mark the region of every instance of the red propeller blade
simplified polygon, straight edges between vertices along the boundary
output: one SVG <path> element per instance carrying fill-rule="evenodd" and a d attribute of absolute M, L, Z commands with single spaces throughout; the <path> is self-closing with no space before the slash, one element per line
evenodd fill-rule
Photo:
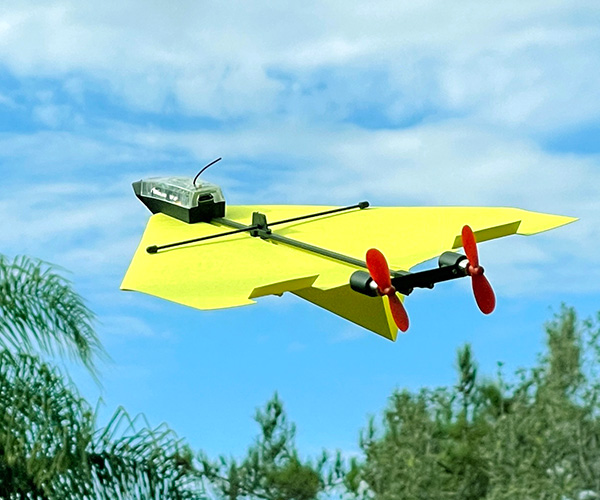
<path fill-rule="evenodd" d="M 395 289 L 392 285 L 391 280 L 390 270 L 384 255 L 378 250 L 373 248 L 367 251 L 366 258 L 366 264 L 372 279 L 377 285 L 379 293 L 382 295 L 388 296 L 390 307 L 394 321 L 397 327 L 403 332 L 407 331 L 409 324 L 408 316 L 404 307 L 397 295 Z"/>
<path fill-rule="evenodd" d="M 479 308 L 484 314 L 490 314 L 495 308 L 496 298 L 490 283 L 484 275 L 484 269 L 479 264 L 479 259 L 475 236 L 470 226 L 466 225 L 462 229 L 462 237 L 463 247 L 469 263 L 467 268 L 467 272 L 472 279 L 472 286 L 474 295 Z"/>
<path fill-rule="evenodd" d="M 481 274 L 472 276 L 472 285 L 475 298 L 479 308 L 484 314 L 490 314 L 495 308 L 495 304 L 496 302 L 494 293 L 490 283 L 483 274 Z"/>
<path fill-rule="evenodd" d="M 462 228 L 462 241 L 464 250 L 468 260 L 471 265 L 475 268 L 479 267 L 478 251 L 474 234 L 470 226 L 466 225 Z"/>
<path fill-rule="evenodd" d="M 409 327 L 409 319 L 406 311 L 404 307 L 397 294 L 393 293 L 394 294 L 388 295 L 390 307 L 394 321 L 396 325 L 402 332 L 406 332 Z"/>

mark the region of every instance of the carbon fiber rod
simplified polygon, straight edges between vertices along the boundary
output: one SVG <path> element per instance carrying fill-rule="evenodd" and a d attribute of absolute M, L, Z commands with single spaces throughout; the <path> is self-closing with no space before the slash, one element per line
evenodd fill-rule
<path fill-rule="evenodd" d="M 161 245 L 152 245 L 147 247 L 146 251 L 151 254 L 154 254 L 161 250 L 167 249 L 217 238 L 259 229 L 259 227 L 255 225 L 248 226 L 225 218 L 216 218 L 212 221 L 235 228 L 235 230 L 217 234 Z M 349 206 L 296 217 L 277 221 L 269 224 L 270 226 L 299 221 L 321 216 L 330 215 L 354 209 L 364 209 L 370 205 L 366 200 L 357 204 Z"/>
<path fill-rule="evenodd" d="M 256 226 L 249 226 L 247 230 L 254 229 L 258 229 L 258 232 L 256 236 L 266 240 L 272 240 L 313 253 L 348 264 L 366 269 L 367 269 L 366 262 L 358 259 L 335 252 L 313 245 L 286 237 L 260 228 Z M 221 218 L 219 222 L 230 227 L 241 229 L 242 224 L 227 219 Z"/>

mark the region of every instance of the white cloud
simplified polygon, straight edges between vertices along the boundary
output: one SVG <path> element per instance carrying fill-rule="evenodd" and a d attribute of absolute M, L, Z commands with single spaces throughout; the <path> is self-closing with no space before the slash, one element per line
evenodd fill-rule
<path fill-rule="evenodd" d="M 380 204 L 504 205 L 576 215 L 589 210 L 598 210 L 596 186 L 600 176 L 597 157 L 566 154 L 562 155 L 545 152 L 531 140 L 499 133 L 493 129 L 472 126 L 456 121 L 397 130 L 364 130 L 353 126 L 325 127 L 277 122 L 248 130 L 191 132 L 181 133 L 140 131 L 135 140 L 142 144 L 151 144 L 157 148 L 185 150 L 198 159 L 231 152 L 221 169 L 230 168 L 228 162 L 235 163 L 243 160 L 268 165 L 275 161 L 279 162 L 278 177 L 257 191 L 254 185 L 244 186 L 260 202 L 266 199 L 296 203 L 344 203 L 351 199 L 367 196 Z M 223 170 L 214 169 L 210 174 L 218 177 Z"/>
<path fill-rule="evenodd" d="M 7 96 L 0 93 L 0 106 L 3 106 L 8 108 L 13 109 L 17 107 L 17 105 L 14 100 Z"/>
<path fill-rule="evenodd" d="M 340 107 L 359 108 L 366 103 L 377 103 L 389 119 L 401 122 L 428 105 L 451 112 L 470 112 L 480 120 L 503 126 L 545 130 L 599 117 L 599 89 L 589 70 L 600 64 L 600 35 L 593 22 L 597 8 L 594 2 L 570 3 L 514 0 L 492 5 L 471 1 L 457 5 L 439 1 L 414 4 L 380 1 L 351 6 L 334 1 L 303 3 L 215 3 L 179 2 L 175 5 L 158 2 L 118 2 L 84 3 L 67 0 L 51 2 L 5 2 L 0 38 L 0 60 L 17 75 L 80 78 L 104 85 L 106 92 L 118 94 L 135 109 L 161 111 L 172 97 L 184 112 L 219 117 L 251 116 L 255 119 L 275 114 L 291 106 L 320 120 Z M 288 74 L 293 83 L 288 85 L 272 75 L 272 71 Z M 338 72 L 337 82 L 323 78 L 322 70 Z M 386 91 L 377 86 L 384 79 Z"/>
<path fill-rule="evenodd" d="M 41 105 L 33 108 L 33 116 L 35 120 L 48 127 L 54 129 L 65 125 L 72 126 L 83 125 L 83 117 L 74 114 L 69 106 L 64 106 L 49 104 L 47 105 Z"/>
<path fill-rule="evenodd" d="M 38 181 L 29 186 L 16 188 L 0 201 L 0 232 L 2 236 L 2 252 L 10 254 L 28 254 L 59 265 L 83 277 L 115 280 L 117 274 L 124 272 L 126 264 L 137 246 L 146 217 L 144 211 L 139 209 L 133 194 L 119 192 L 128 185 L 124 183 L 115 190 L 113 185 L 98 186 L 81 183 L 47 183 Z"/>
<path fill-rule="evenodd" d="M 41 180 L 62 181 L 71 172 L 75 171 L 84 172 L 92 169 L 101 163 L 107 165 L 125 162 L 130 164 L 157 158 L 134 148 L 116 134 L 109 143 L 106 136 L 110 137 L 113 132 L 108 127 L 104 138 L 97 138 L 67 132 L 53 131 L 45 131 L 26 134 L 18 134 L 10 133 L 0 134 L 0 160 L 5 166 L 4 175 L 10 178 L 11 174 L 27 172 L 32 175 L 30 182 L 36 187 Z M 48 178 L 49 174 L 54 175 L 53 179 Z"/>

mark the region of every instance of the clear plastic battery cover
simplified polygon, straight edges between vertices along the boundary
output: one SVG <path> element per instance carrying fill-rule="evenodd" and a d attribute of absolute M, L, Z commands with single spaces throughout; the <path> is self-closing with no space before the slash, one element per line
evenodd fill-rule
<path fill-rule="evenodd" d="M 211 194 L 215 203 L 225 201 L 221 190 L 217 185 L 206 182 L 199 182 L 194 186 L 192 179 L 185 177 L 162 177 L 160 178 L 151 178 L 142 181 L 140 194 L 145 197 L 149 197 L 164 201 L 187 208 L 192 208 L 198 206 L 198 199 Z"/>

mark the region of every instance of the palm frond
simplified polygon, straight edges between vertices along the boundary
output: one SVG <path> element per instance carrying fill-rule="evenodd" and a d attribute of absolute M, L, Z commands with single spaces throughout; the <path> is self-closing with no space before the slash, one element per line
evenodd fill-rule
<path fill-rule="evenodd" d="M 95 414 L 67 378 L 35 356 L 12 353 L 0 350 L 0 498 L 12 500 L 109 500 L 184 500 L 205 498 L 201 477 L 193 464 L 193 452 L 165 425 L 152 429 L 142 416 L 132 420 L 124 409 L 118 409 L 106 428 L 95 430 Z"/>
<path fill-rule="evenodd" d="M 87 368 L 94 372 L 94 356 L 105 355 L 92 325 L 95 316 L 74 290 L 71 283 L 56 272 L 54 267 L 41 261 L 24 256 L 20 256 L 11 261 L 0 254 L 0 347 L 8 348 L 18 352 L 31 352 L 38 349 L 50 354 L 67 354 L 82 361 Z"/>
<path fill-rule="evenodd" d="M 123 408 L 119 408 L 107 426 L 96 434 L 92 443 L 90 453 L 90 461 L 95 482 L 98 486 L 94 498 L 103 499 L 123 498 L 138 499 L 166 499 L 178 500 L 199 499 L 205 497 L 201 477 L 194 465 L 193 453 L 176 435 L 173 431 L 164 424 L 153 429 L 142 415 L 132 419 Z"/>
<path fill-rule="evenodd" d="M 89 473 L 85 454 L 93 435 L 93 414 L 90 408 L 63 376 L 34 356 L 1 351 L 0 356 L 0 498 L 60 498 L 66 487 L 80 494 L 86 494 Z"/>

